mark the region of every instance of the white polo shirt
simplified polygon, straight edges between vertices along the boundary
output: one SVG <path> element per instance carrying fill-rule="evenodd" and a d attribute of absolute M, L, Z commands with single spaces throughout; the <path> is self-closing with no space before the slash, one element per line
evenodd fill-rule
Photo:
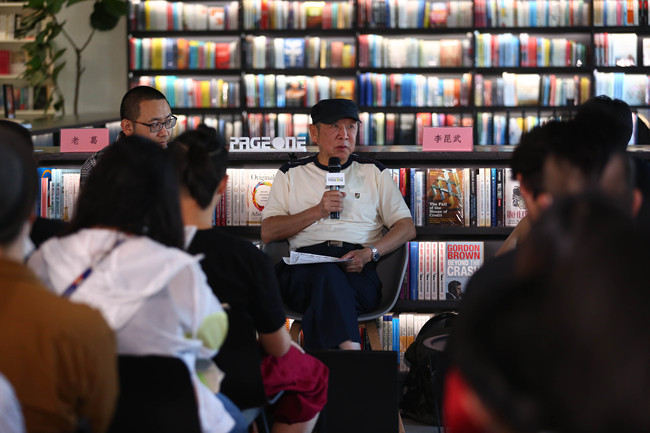
<path fill-rule="evenodd" d="M 345 186 L 340 190 L 346 193 L 339 219 L 322 218 L 287 240 L 292 250 L 302 247 L 321 243 L 325 241 L 342 241 L 366 246 L 374 243 L 381 239 L 384 226 L 389 228 L 400 219 L 410 218 L 411 214 L 391 174 L 382 164 L 370 159 L 361 158 L 353 153 L 348 160 L 341 168 L 341 172 L 345 174 Z M 284 164 L 275 176 L 267 202 L 262 214 L 262 219 L 274 216 L 297 214 L 318 204 L 324 192 L 330 188 L 325 186 L 328 167 L 318 163 L 317 154 Z"/>

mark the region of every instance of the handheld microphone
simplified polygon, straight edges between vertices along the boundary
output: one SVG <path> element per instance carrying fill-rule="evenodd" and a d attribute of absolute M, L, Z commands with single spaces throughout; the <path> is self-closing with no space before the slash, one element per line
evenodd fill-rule
<path fill-rule="evenodd" d="M 331 157 L 328 162 L 328 172 L 326 182 L 326 186 L 330 186 L 330 190 L 340 190 L 340 187 L 344 186 L 345 183 L 344 174 L 340 173 L 341 169 L 340 158 L 336 157 Z M 340 216 L 338 211 L 330 212 L 330 219 L 339 219 Z"/>

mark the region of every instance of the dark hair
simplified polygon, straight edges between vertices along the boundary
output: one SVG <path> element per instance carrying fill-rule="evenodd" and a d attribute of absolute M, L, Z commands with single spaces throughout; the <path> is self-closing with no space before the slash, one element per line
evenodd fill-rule
<path fill-rule="evenodd" d="M 606 154 L 625 151 L 633 132 L 633 122 L 631 109 L 627 103 L 618 99 L 613 99 L 605 95 L 599 95 L 590 98 L 581 106 L 576 114 L 575 121 L 582 126 L 582 132 L 591 141 L 590 145 L 595 147 L 602 148 Z"/>
<path fill-rule="evenodd" d="M 216 129 L 201 124 L 194 130 L 186 131 L 169 143 L 168 149 L 171 154 L 178 173 L 180 182 L 202 209 L 206 209 L 210 204 L 217 188 L 226 173 L 228 161 L 228 152 L 225 146 L 225 142 Z"/>
<path fill-rule="evenodd" d="M 184 235 L 178 195 L 178 186 L 173 165 L 167 152 L 154 142 L 143 137 L 135 136 L 126 136 L 110 145 L 105 151 L 89 176 L 85 185 L 80 194 L 75 215 L 71 223 L 70 232 L 75 232 L 84 228 L 99 226 L 114 228 L 127 233 L 146 236 L 165 245 L 182 248 Z"/>
<path fill-rule="evenodd" d="M 517 174 L 521 174 L 522 178 L 522 184 L 536 197 L 544 191 L 544 187 L 543 168 L 546 157 L 553 142 L 559 140 L 566 127 L 565 124 L 559 121 L 552 120 L 542 125 L 537 126 L 522 135 L 519 145 L 515 148 L 510 162 L 513 178 L 516 178 Z"/>
<path fill-rule="evenodd" d="M 17 122 L 8 120 L 0 119 L 0 132 L 5 139 L 19 142 L 30 148 L 30 151 L 33 151 L 33 143 L 31 135 L 29 131 L 24 127 Z"/>
<path fill-rule="evenodd" d="M 163 100 L 167 101 L 165 95 L 155 88 L 147 86 L 136 86 L 127 91 L 121 102 L 120 109 L 120 117 L 123 121 L 125 119 L 133 121 L 137 119 L 140 114 L 140 103 L 144 101 L 157 100 Z"/>
<path fill-rule="evenodd" d="M 456 292 L 454 291 L 462 284 L 457 280 L 453 280 L 448 283 L 448 291 L 453 292 L 452 291 Z"/>
<path fill-rule="evenodd" d="M 11 126 L 7 131 L 7 124 L 3 121 L 0 125 L 0 185 L 3 185 L 0 189 L 0 245 L 7 245 L 16 240 L 24 223 L 34 208 L 36 196 L 38 189 L 36 167 L 32 152 L 32 146 L 31 135 L 13 134 Z"/>
<path fill-rule="evenodd" d="M 650 431 L 650 414 L 647 410 L 650 392 L 650 317 L 647 313 L 650 297 L 646 280 L 646 270 L 650 257 L 647 247 L 650 237 L 634 227 L 629 216 L 600 194 L 584 194 L 557 200 L 541 217 L 533 227 L 527 242 L 518 249 L 516 277 L 508 284 L 470 293 L 465 299 L 462 312 L 454 326 L 448 347 L 450 357 L 489 410 L 516 431 L 523 432 L 546 430 L 575 433 L 626 432 Z"/>

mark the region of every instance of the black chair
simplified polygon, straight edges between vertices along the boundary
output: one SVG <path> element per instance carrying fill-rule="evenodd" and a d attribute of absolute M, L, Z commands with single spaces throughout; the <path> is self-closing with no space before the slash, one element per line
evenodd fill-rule
<path fill-rule="evenodd" d="M 261 360 L 262 354 L 257 339 L 256 330 L 249 315 L 236 309 L 226 307 L 229 323 L 228 334 L 218 354 L 214 357 L 214 361 L 220 369 L 226 373 L 224 379 L 221 384 L 220 391 L 236 404 L 249 424 L 256 420 L 258 430 L 264 433 L 270 433 L 269 422 L 266 415 L 266 409 L 280 398 L 282 391 L 270 399 L 266 397 L 261 371 Z"/>
<path fill-rule="evenodd" d="M 120 390 L 115 415 L 107 433 L 140 433 L 145 432 L 168 433 L 201 433 L 201 427 L 195 391 L 189 370 L 180 358 L 150 355 L 141 356 L 119 355 L 118 360 Z"/>

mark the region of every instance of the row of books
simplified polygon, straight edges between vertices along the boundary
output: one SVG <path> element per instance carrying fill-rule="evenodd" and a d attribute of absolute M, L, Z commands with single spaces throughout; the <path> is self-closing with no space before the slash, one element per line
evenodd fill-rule
<path fill-rule="evenodd" d="M 547 107 L 572 106 L 584 103 L 591 96 L 591 79 L 587 76 L 558 76 L 554 74 L 520 74 L 504 73 L 500 76 L 491 77 L 480 74 L 475 75 L 475 83 L 474 104 L 478 107 L 501 106 L 515 107 L 522 106 L 543 106 Z"/>
<path fill-rule="evenodd" d="M 228 168 L 227 173 L 228 177 L 226 190 L 215 210 L 213 221 L 215 226 L 238 226 L 261 225 L 261 213 L 266 203 L 277 169 L 246 169 Z"/>
<path fill-rule="evenodd" d="M 629 26 L 648 25 L 648 5 L 646 1 L 608 0 L 593 0 L 593 26 Z"/>
<path fill-rule="evenodd" d="M 479 28 L 486 27 L 559 27 L 590 26 L 590 9 L 588 1 L 580 0 L 474 0 L 474 25 Z"/>
<path fill-rule="evenodd" d="M 305 143 L 309 143 L 308 125 L 311 123 L 309 115 L 300 113 L 296 114 L 282 113 L 248 113 L 246 116 L 246 126 L 249 137 L 297 137 L 305 139 Z"/>
<path fill-rule="evenodd" d="M 634 33 L 594 33 L 594 62 L 596 66 L 611 66 L 628 67 L 637 65 L 637 35 Z"/>
<path fill-rule="evenodd" d="M 293 38 L 271 38 L 264 36 L 256 36 L 248 35 L 245 41 L 245 56 L 247 68 L 261 69 L 270 68 L 278 69 L 301 68 L 354 68 L 356 64 L 356 47 L 353 40 L 336 40 L 317 37 Z"/>
<path fill-rule="evenodd" d="M 534 127 L 544 123 L 552 119 L 562 120 L 571 118 L 570 113 L 559 113 L 544 115 L 525 113 L 484 113 L 477 113 L 476 131 L 477 141 L 477 145 L 515 145 L 519 143 L 523 133 L 529 131 Z M 629 144 L 631 145 L 636 144 L 636 129 L 638 121 L 638 117 L 637 113 L 632 113 L 633 127 L 633 132 Z"/>
<path fill-rule="evenodd" d="M 482 67 L 556 67 L 585 66 L 587 58 L 587 45 L 570 39 L 538 37 L 523 33 L 518 35 L 481 33 L 475 32 L 476 43 L 474 64 L 471 58 L 471 43 L 469 39 L 449 39 L 433 40 L 414 38 L 390 38 L 379 35 L 359 35 L 359 67 L 395 68 L 410 67 Z M 239 40 L 227 42 L 212 40 L 189 40 L 182 38 L 130 38 L 130 70 L 236 69 L 240 67 Z M 246 67 L 258 69 L 273 68 L 277 69 L 294 68 L 354 68 L 357 63 L 354 42 L 313 37 L 297 38 L 274 38 L 248 35 L 245 41 Z M 594 38 L 594 61 L 597 66 L 637 66 L 637 35 L 633 33 L 595 33 Z M 10 50 L 0 50 L 0 74 L 8 74 L 11 60 Z M 645 37 L 643 54 L 650 57 L 650 39 Z"/>
<path fill-rule="evenodd" d="M 371 34 L 359 35 L 359 67 L 374 67 L 378 68 L 385 67 L 395 68 L 412 67 L 472 67 L 471 50 L 471 42 L 468 38 L 460 39 L 425 39 L 412 37 L 406 38 L 392 38 Z"/>
<path fill-rule="evenodd" d="M 564 37 L 556 38 L 551 38 L 531 36 L 527 33 L 516 35 L 509 33 L 499 34 L 481 33 L 475 32 L 476 45 L 475 50 L 475 66 L 480 67 L 572 67 L 585 65 L 587 58 L 587 45 Z"/>
<path fill-rule="evenodd" d="M 484 113 L 477 113 L 476 131 L 477 141 L 477 145 L 515 145 L 519 143 L 523 133 L 529 131 L 534 127 L 544 123 L 549 119 L 557 117 L 555 116 L 540 116 L 536 114 L 508 113 Z"/>
<path fill-rule="evenodd" d="M 410 313 L 402 313 L 398 314 L 387 314 L 378 319 L 378 329 L 383 350 L 398 352 L 398 367 L 400 372 L 408 372 L 409 366 L 404 357 L 407 348 L 412 344 L 425 323 L 433 317 L 433 314 Z"/>
<path fill-rule="evenodd" d="M 226 108 L 239 107 L 240 103 L 240 84 L 238 78 L 234 78 L 229 81 L 221 78 L 204 79 L 184 78 L 172 76 L 141 76 L 131 82 L 136 85 L 144 85 L 154 87 L 165 94 L 172 108 Z"/>
<path fill-rule="evenodd" d="M 240 64 L 239 44 L 238 40 L 229 42 L 220 42 L 213 40 L 189 40 L 182 38 L 129 38 L 130 50 L 130 70 L 170 70 L 231 69 L 239 68 Z"/>
<path fill-rule="evenodd" d="M 650 76 L 643 74 L 605 73 L 594 70 L 595 82 L 595 94 L 600 95 L 606 95 L 616 99 L 620 99 L 632 106 L 646 106 L 650 101 Z"/>
<path fill-rule="evenodd" d="M 494 227 L 515 226 L 526 213 L 525 207 L 521 198 L 517 181 L 512 178 L 510 168 L 407 168 L 393 169 L 393 175 L 406 201 L 409 205 L 416 227 L 433 226 L 472 227 Z"/>
<path fill-rule="evenodd" d="M 489 27 L 551 27 L 590 26 L 590 3 L 583 0 L 475 0 L 474 2 L 462 0 L 434 1 L 430 0 L 358 0 L 357 15 L 359 27 L 378 28 Z M 244 29 L 304 29 L 308 28 L 345 29 L 351 28 L 354 11 L 354 3 L 349 1 L 311 2 L 272 0 L 244 0 Z M 130 29 L 142 31 L 235 30 L 239 27 L 239 3 L 206 4 L 159 1 L 133 2 L 130 12 Z M 648 3 L 623 0 L 593 0 L 593 25 L 598 26 L 631 26 L 648 25 Z M 13 39 L 16 14 L 6 14 L 4 20 L 0 19 L 0 39 Z M 472 23 L 472 8 L 474 19 Z"/>
<path fill-rule="evenodd" d="M 434 1 L 428 0 L 408 0 L 404 1 L 390 0 L 358 0 L 358 26 L 372 28 L 424 28 L 447 27 L 472 27 L 472 2 L 464 0 Z"/>
<path fill-rule="evenodd" d="M 292 76 L 268 74 L 246 74 L 244 78 L 246 93 L 246 107 L 311 107 L 321 99 L 336 98 L 354 99 L 355 91 L 355 81 L 351 79 L 337 79 L 326 76 Z"/>
<path fill-rule="evenodd" d="M 314 1 L 266 0 L 243 0 L 244 29 L 251 30 L 283 29 L 287 30 L 298 29 L 352 29 L 354 14 L 354 3 L 350 1 L 334 1 L 330 2 Z"/>
<path fill-rule="evenodd" d="M 12 40 L 16 39 L 16 30 L 18 26 L 19 15 L 15 14 L 0 14 L 0 40 Z"/>
<path fill-rule="evenodd" d="M 409 255 L 407 270 L 400 294 L 400 299 L 417 300 L 461 300 L 464 294 L 470 277 L 483 265 L 485 258 L 484 241 L 408 241 Z"/>
<path fill-rule="evenodd" d="M 393 145 L 408 144 L 422 145 L 423 139 L 423 127 L 428 126 L 473 126 L 472 114 L 423 112 L 417 113 L 375 113 L 361 112 L 360 117 L 362 122 L 359 129 L 358 145 Z"/>
<path fill-rule="evenodd" d="M 359 76 L 359 96 L 358 101 L 360 105 L 376 107 L 386 106 L 407 107 L 441 107 L 468 106 L 472 76 L 468 73 L 455 77 L 426 76 L 419 74 L 394 74 L 364 73 Z"/>
<path fill-rule="evenodd" d="M 129 21 L 130 29 L 140 31 L 160 31 L 215 30 L 236 30 L 239 25 L 239 2 L 235 1 L 212 4 L 173 2 L 154 0 L 130 2 Z"/>
<path fill-rule="evenodd" d="M 244 123 L 241 117 L 233 115 L 177 115 L 177 124 L 174 130 L 174 134 L 178 135 L 188 130 L 192 130 L 197 128 L 199 124 L 203 123 L 216 129 L 221 135 L 225 139 L 226 143 L 230 142 L 231 137 L 240 137 L 244 136 L 243 128 Z"/>
<path fill-rule="evenodd" d="M 80 176 L 80 169 L 67 169 L 61 168 L 39 167 L 37 170 L 39 181 L 39 192 L 37 196 L 36 211 L 36 216 L 53 219 L 60 219 L 66 221 L 70 221 L 73 215 L 76 202 L 79 194 Z"/>

